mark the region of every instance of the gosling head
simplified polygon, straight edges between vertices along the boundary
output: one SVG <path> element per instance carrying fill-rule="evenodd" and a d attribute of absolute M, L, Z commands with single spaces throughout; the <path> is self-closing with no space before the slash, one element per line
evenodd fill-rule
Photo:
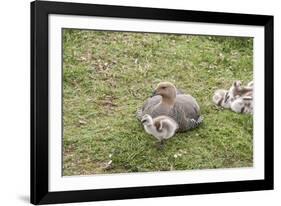
<path fill-rule="evenodd" d="M 237 97 L 235 96 L 239 95 L 239 93 L 242 89 L 242 85 L 241 81 L 238 80 L 234 82 L 230 90 L 230 92 L 233 94 L 230 94 L 234 96 L 232 97 Z"/>
<path fill-rule="evenodd" d="M 237 80 L 233 82 L 233 86 L 237 88 L 238 89 L 242 86 L 242 82 L 239 80 Z"/>
<path fill-rule="evenodd" d="M 141 123 L 146 126 L 149 126 L 153 124 L 153 120 L 151 116 L 147 114 L 145 114 L 142 118 Z"/>
<path fill-rule="evenodd" d="M 226 104 L 227 102 L 230 103 L 234 101 L 234 100 L 240 96 L 240 93 L 242 89 L 242 85 L 241 81 L 238 80 L 234 82 L 233 83 L 229 90 L 226 94 L 224 100 Z"/>
<path fill-rule="evenodd" d="M 234 98 L 236 98 L 242 96 L 251 96 L 253 92 L 253 83 L 251 82 L 248 84 L 251 86 L 242 86 L 241 81 L 235 81 L 229 91 L 231 96 Z"/>
<path fill-rule="evenodd" d="M 160 95 L 164 98 L 170 99 L 174 99 L 176 96 L 176 88 L 172 83 L 168 82 L 160 82 L 157 86 L 154 92 L 156 95 Z"/>

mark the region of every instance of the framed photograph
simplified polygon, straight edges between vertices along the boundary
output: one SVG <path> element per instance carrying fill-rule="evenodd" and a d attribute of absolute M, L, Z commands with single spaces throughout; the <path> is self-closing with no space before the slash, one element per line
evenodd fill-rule
<path fill-rule="evenodd" d="M 148 8 L 71 3 L 34 1 L 31 5 L 31 204 L 44 204 L 123 199 L 263 190 L 273 189 L 273 16 Z"/>

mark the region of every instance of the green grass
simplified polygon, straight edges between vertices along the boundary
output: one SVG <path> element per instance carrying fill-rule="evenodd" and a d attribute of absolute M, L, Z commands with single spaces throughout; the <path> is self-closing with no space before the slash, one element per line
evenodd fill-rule
<path fill-rule="evenodd" d="M 63 110 L 64 114 L 63 119 L 64 132 L 63 145 L 63 175 L 85 175 L 102 173 L 138 172 L 219 168 L 251 167 L 253 163 L 253 123 L 252 116 L 239 114 L 216 107 L 212 102 L 212 95 L 217 88 L 229 88 L 234 80 L 242 80 L 245 84 L 253 78 L 253 39 L 249 38 L 151 34 L 142 33 L 104 32 L 82 30 L 64 29 L 63 34 Z M 179 133 L 165 143 L 164 149 L 160 150 L 155 146 L 155 139 L 146 133 L 134 115 L 136 111 L 151 93 L 153 89 L 159 81 L 169 81 L 193 96 L 197 99 L 204 117 L 204 122 L 199 128 L 183 133 Z M 109 161 L 113 162 L 108 166 Z"/>

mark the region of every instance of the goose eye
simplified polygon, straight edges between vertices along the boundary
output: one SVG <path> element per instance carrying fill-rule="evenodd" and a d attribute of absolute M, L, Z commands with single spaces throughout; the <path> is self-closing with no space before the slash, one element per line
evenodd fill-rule
<path fill-rule="evenodd" d="M 162 89 L 166 89 L 166 87 L 162 87 Z"/>

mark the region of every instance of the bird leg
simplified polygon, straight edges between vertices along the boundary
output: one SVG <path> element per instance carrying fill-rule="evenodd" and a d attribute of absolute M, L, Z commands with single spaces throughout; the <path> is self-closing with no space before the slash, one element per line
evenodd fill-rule
<path fill-rule="evenodd" d="M 156 142 L 156 148 L 160 150 L 162 150 L 164 147 L 164 140 L 163 139 L 161 140 Z"/>

